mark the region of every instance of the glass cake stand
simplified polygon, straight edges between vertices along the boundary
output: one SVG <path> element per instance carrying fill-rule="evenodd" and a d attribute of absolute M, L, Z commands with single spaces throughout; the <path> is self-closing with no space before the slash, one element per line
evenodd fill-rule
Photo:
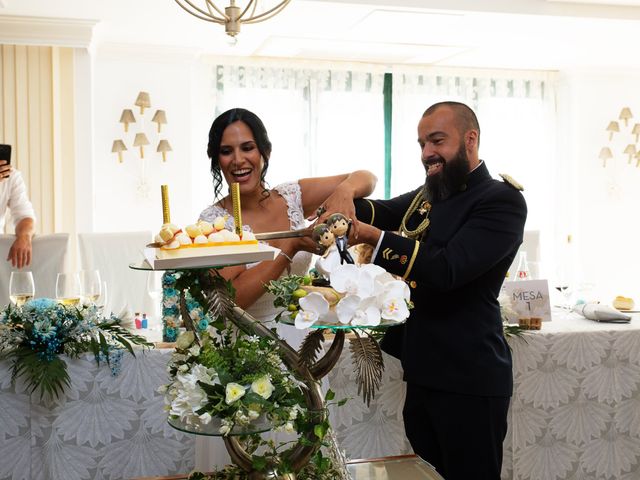
<path fill-rule="evenodd" d="M 188 271 L 203 292 L 210 288 L 217 296 L 226 295 L 233 308 L 225 312 L 227 318 L 233 325 L 246 334 L 269 338 L 278 344 L 283 365 L 304 385 L 304 406 L 309 414 L 310 428 L 297 439 L 289 449 L 279 454 L 286 459 L 293 472 L 297 472 L 308 464 L 321 445 L 314 431 L 328 420 L 324 396 L 321 390 L 321 381 L 337 364 L 344 346 L 346 331 L 353 332 L 359 345 L 376 343 L 357 364 L 358 393 L 362 392 L 365 401 L 368 405 L 381 382 L 384 363 L 380 349 L 369 331 L 385 329 L 399 324 L 399 322 L 385 322 L 379 326 L 329 325 L 313 325 L 314 329 L 304 341 L 316 342 L 323 338 L 323 329 L 331 329 L 334 334 L 330 345 L 321 358 L 304 356 L 304 343 L 299 353 L 273 331 L 235 304 L 227 289 L 220 289 L 220 282 L 224 281 L 217 269 L 230 265 L 179 267 L 154 269 L 146 260 L 129 264 L 131 269 L 144 271 L 155 270 Z M 277 465 L 271 465 L 259 471 L 255 469 L 253 459 L 240 442 L 239 437 L 244 434 L 264 432 L 271 429 L 267 422 L 259 422 L 248 429 L 238 429 L 222 437 L 232 461 L 248 474 L 252 480 L 262 480 L 278 478 Z M 219 436 L 220 423 L 203 426 L 188 425 L 176 420 L 170 420 L 168 424 L 179 430 L 199 435 Z M 186 292 L 189 287 L 179 292 L 180 313 L 186 326 L 194 324 L 186 307 Z M 214 311 L 212 305 L 201 305 L 207 312 Z M 234 264 L 252 263 L 252 259 Z M 290 474 L 288 478 L 295 478 L 295 474 Z M 371 357 L 371 351 L 377 352 Z"/>
<path fill-rule="evenodd" d="M 219 418 L 213 417 L 211 422 L 205 425 L 199 424 L 188 424 L 178 419 L 168 419 L 169 425 L 177 430 L 188 433 L 205 436 L 223 436 L 219 430 L 223 426 Z M 235 425 L 227 435 L 232 436 L 237 436 L 255 434 L 267 432 L 272 429 L 271 423 L 265 418 L 261 418 L 246 426 L 240 427 Z"/>

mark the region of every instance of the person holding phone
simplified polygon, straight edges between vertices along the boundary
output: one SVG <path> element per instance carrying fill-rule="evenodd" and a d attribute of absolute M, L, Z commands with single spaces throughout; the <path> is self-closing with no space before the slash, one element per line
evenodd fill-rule
<path fill-rule="evenodd" d="M 32 250 L 32 240 L 35 224 L 35 212 L 27 194 L 26 186 L 20 172 L 11 167 L 11 145 L 0 145 L 0 232 L 4 231 L 6 211 L 10 210 L 13 221 L 16 238 L 9 250 L 6 260 L 10 262 L 14 268 L 22 268 L 31 264 Z"/>

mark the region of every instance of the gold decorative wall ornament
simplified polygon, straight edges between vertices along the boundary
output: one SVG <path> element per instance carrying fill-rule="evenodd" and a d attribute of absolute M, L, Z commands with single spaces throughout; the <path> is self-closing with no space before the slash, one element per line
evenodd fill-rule
<path fill-rule="evenodd" d="M 600 152 L 599 157 L 603 162 L 603 167 L 606 167 L 607 160 L 613 158 L 613 155 L 610 148 L 608 147 L 603 147 Z"/>
<path fill-rule="evenodd" d="M 137 133 L 134 140 L 133 146 L 138 147 L 139 147 L 140 154 L 140 158 L 143 159 L 144 157 L 144 146 L 149 145 L 149 141 L 147 137 L 144 133 Z"/>
<path fill-rule="evenodd" d="M 609 141 L 611 141 L 613 137 L 613 134 L 620 131 L 618 122 L 616 121 L 611 121 L 607 127 L 607 129 L 606 129 L 609 133 Z"/>
<path fill-rule="evenodd" d="M 627 145 L 623 153 L 628 155 L 628 163 L 631 164 L 632 162 L 633 157 L 636 153 L 636 145 L 634 144 L 630 144 L 628 145 Z"/>
<path fill-rule="evenodd" d="M 161 131 L 161 127 L 162 125 L 167 123 L 167 121 L 166 114 L 164 110 L 157 110 L 152 118 L 152 122 L 158 123 L 157 124 L 157 130 L 159 134 Z"/>
<path fill-rule="evenodd" d="M 619 115 L 619 119 L 623 121 L 626 128 L 628 125 L 629 119 L 633 118 L 633 116 L 629 107 L 623 107 Z"/>
<path fill-rule="evenodd" d="M 139 92 L 138 96 L 134 104 L 140 108 L 140 112 L 143 116 L 144 112 L 144 109 L 149 107 L 151 106 L 149 93 L 147 92 L 143 91 Z"/>
<path fill-rule="evenodd" d="M 122 112 L 119 122 L 124 124 L 124 131 L 128 133 L 128 128 L 130 123 L 134 123 L 136 122 L 135 118 L 131 109 L 124 109 Z"/>
<path fill-rule="evenodd" d="M 123 154 L 122 152 L 127 150 L 127 149 L 124 143 L 121 139 L 118 139 L 113 141 L 113 143 L 111 151 L 113 153 L 117 153 L 119 163 L 123 163 Z"/>
<path fill-rule="evenodd" d="M 166 158 L 167 152 L 173 151 L 172 150 L 171 146 L 168 141 L 169 140 L 162 139 L 164 140 L 160 140 L 157 146 L 157 150 L 156 151 L 162 154 L 162 158 L 163 162 L 166 162 Z"/>

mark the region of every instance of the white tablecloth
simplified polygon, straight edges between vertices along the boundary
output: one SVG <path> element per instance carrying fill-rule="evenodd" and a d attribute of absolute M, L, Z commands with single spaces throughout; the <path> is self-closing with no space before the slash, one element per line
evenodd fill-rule
<path fill-rule="evenodd" d="M 138 353 L 135 358 L 128 354 L 123 355 L 121 373 L 114 377 L 106 363 L 98 368 L 92 356 L 67 361 L 72 384 L 63 397 L 49 404 L 39 401 L 39 393 L 29 395 L 22 382 L 16 381 L 15 389 L 11 384 L 8 362 L 0 362 L 0 479 L 23 480 L 71 480 L 94 479 L 107 480 L 124 479 L 140 476 L 168 475 L 192 471 L 194 465 L 195 437 L 175 430 L 167 424 L 162 395 L 155 390 L 161 385 L 167 383 L 166 368 L 171 350 L 153 350 Z"/>
<path fill-rule="evenodd" d="M 539 331 L 528 333 L 525 339 L 510 339 L 514 362 L 514 391 L 509 417 L 509 428 L 504 445 L 503 479 L 526 480 L 640 480 L 640 315 L 634 314 L 631 324 L 596 323 L 573 314 L 558 314 Z M 352 398 L 344 407 L 331 409 L 331 420 L 341 444 L 350 458 L 366 458 L 409 453 L 410 449 L 405 437 L 401 414 L 405 391 L 399 362 L 387 355 L 383 387 L 368 409 L 357 396 L 350 354 L 346 348 L 340 363 L 330 374 L 330 384 L 338 399 L 347 397 Z"/>
<path fill-rule="evenodd" d="M 573 316 L 543 324 L 543 330 L 527 335 L 526 340 L 512 340 L 515 383 L 505 447 L 503 479 L 526 480 L 640 480 L 640 317 L 636 314 L 629 325 L 601 324 Z M 91 357 L 68 361 L 72 385 L 64 397 L 51 404 L 40 403 L 38 394 L 29 395 L 21 382 L 11 385 L 7 362 L 0 362 L 0 479 L 22 480 L 59 479 L 72 480 L 95 479 L 113 480 L 141 476 L 168 475 L 190 472 L 195 466 L 196 436 L 181 433 L 168 426 L 162 397 L 155 389 L 167 381 L 166 368 L 171 350 L 154 350 L 141 353 L 135 358 L 125 353 L 120 375 L 114 377 L 106 364 L 98 368 Z M 399 362 L 387 356 L 383 387 L 368 408 L 357 394 L 350 354 L 346 347 L 341 360 L 328 377 L 337 399 L 351 398 L 344 407 L 331 407 L 331 420 L 341 446 L 350 458 L 369 458 L 409 453 L 411 449 L 404 435 L 402 412 L 405 388 Z M 208 454 L 225 454 L 220 441 L 215 451 Z"/>

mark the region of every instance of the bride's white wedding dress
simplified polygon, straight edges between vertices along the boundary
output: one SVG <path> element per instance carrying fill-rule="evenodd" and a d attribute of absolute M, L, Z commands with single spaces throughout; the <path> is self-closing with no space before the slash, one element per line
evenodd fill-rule
<path fill-rule="evenodd" d="M 266 292 L 245 311 L 270 328 L 275 327 L 278 335 L 297 351 L 305 335 L 306 331 L 296 329 L 295 327 L 276 323 L 273 318 L 283 309 L 274 307 L 273 302 L 274 296 Z M 291 230 L 301 229 L 306 227 L 302 204 L 301 188 L 297 182 L 288 182 L 276 186 L 274 190 L 283 197 L 287 205 L 287 211 Z M 291 272 L 284 271 L 281 276 L 292 274 L 304 275 L 308 272 L 313 256 L 310 252 L 298 252 L 292 259 Z M 226 228 L 233 231 L 234 227 L 234 222 L 232 214 L 218 205 L 214 204 L 206 208 L 200 215 L 200 219 L 213 222 L 216 217 L 228 215 Z M 260 263 L 247 264 L 247 270 L 254 267 Z M 250 225 L 243 225 L 243 229 L 251 231 Z"/>

